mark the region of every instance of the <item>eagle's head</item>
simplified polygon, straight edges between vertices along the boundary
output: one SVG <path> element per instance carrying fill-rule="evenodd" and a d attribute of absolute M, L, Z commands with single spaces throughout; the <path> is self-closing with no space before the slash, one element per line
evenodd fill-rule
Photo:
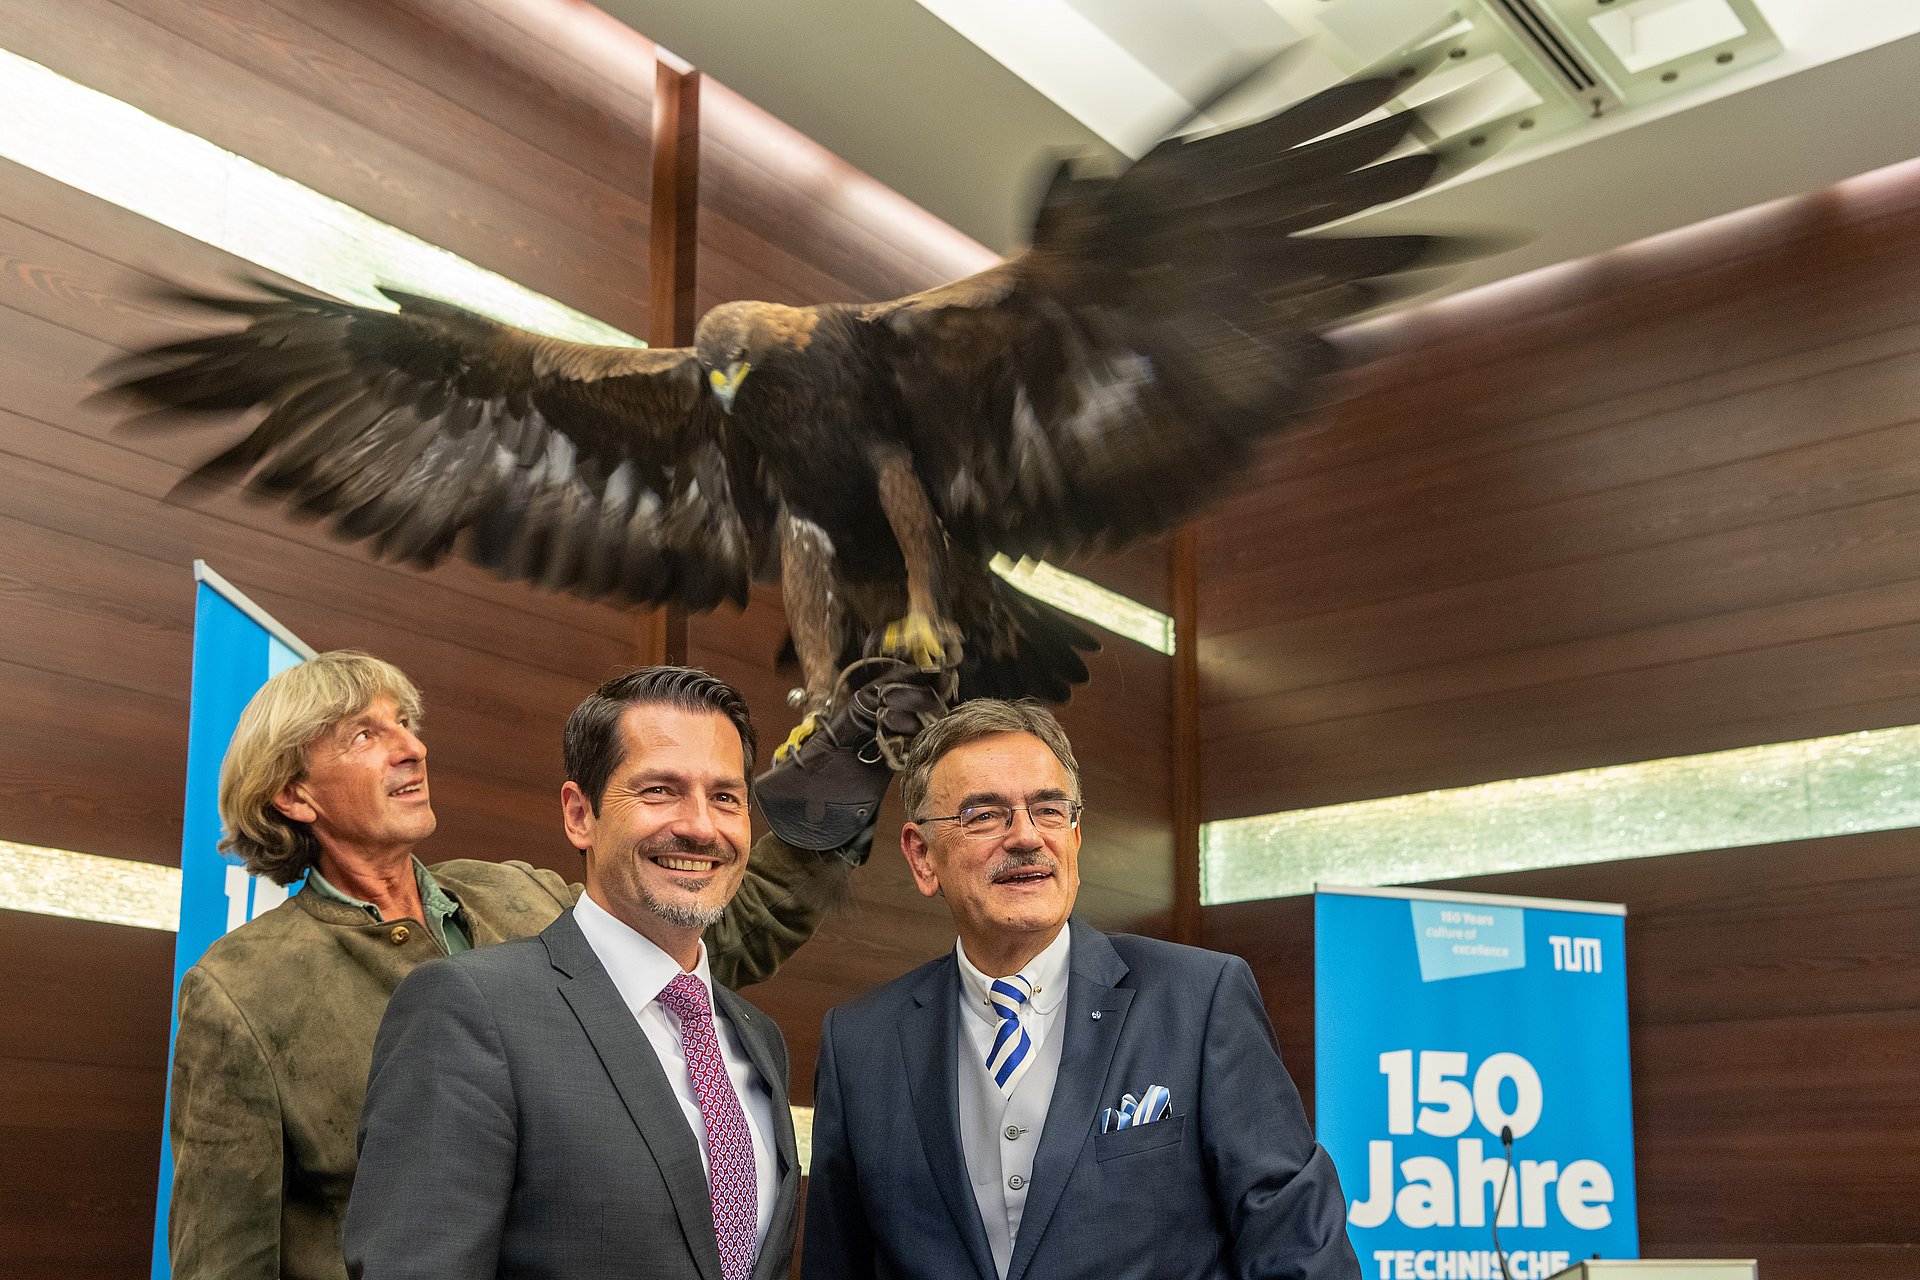
<path fill-rule="evenodd" d="M 806 350 L 819 317 L 812 308 L 795 308 L 773 303 L 742 301 L 723 304 L 705 313 L 696 330 L 693 346 L 709 386 L 724 411 L 731 412 L 735 398 L 751 369 Z"/>

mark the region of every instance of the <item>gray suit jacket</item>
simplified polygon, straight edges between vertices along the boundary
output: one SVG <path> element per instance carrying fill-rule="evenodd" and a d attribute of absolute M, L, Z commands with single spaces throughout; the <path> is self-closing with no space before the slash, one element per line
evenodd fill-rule
<path fill-rule="evenodd" d="M 1330 1159 L 1311 1134 L 1246 964 L 1236 957 L 1125 935 L 1108 936 L 1074 920 L 1062 1058 L 1006 1280 L 1250 1280 L 1265 1277 L 1359 1280 L 1359 1266 L 1345 1232 L 1345 1201 Z M 916 1277 L 995 1280 L 996 1272 L 969 1182 L 957 1126 L 958 980 L 951 952 L 859 1000 L 831 1011 L 823 1028 L 803 1262 L 805 1280 Z M 1171 1090 L 1171 1113 L 1158 1123 L 1098 1134 L 1099 1112 L 1156 1083 Z"/>
<path fill-rule="evenodd" d="M 482 1280 L 486 1277 L 645 1280 L 723 1280 L 701 1152 L 649 1042 L 569 911 L 538 935 L 426 964 L 400 983 L 376 1040 L 361 1126 L 359 1164 L 345 1222 L 345 1254 L 350 1275 L 375 1280 Z M 789 1064 L 784 1040 L 772 1020 L 725 987 L 712 993 L 772 1094 L 779 1176 L 771 1223 L 754 1272 L 756 1280 L 786 1276 L 791 1261 L 800 1179 L 788 1101 Z"/>

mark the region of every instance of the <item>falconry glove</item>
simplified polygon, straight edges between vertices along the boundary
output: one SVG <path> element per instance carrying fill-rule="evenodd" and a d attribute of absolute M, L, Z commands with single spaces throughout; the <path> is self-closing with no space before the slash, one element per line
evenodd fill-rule
<path fill-rule="evenodd" d="M 795 847 L 822 851 L 845 848 L 845 856 L 857 864 L 865 860 L 872 841 L 854 839 L 872 827 L 893 772 L 903 767 L 906 751 L 919 732 L 946 714 L 957 693 L 957 676 L 951 671 L 923 671 L 899 659 L 881 656 L 860 659 L 842 670 L 821 726 L 783 760 L 756 779 L 754 795 L 774 834 Z"/>

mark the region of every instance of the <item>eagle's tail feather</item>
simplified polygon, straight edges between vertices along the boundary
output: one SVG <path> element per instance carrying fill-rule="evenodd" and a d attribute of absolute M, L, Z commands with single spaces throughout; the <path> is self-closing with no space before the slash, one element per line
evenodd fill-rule
<path fill-rule="evenodd" d="M 1066 613 L 1024 593 L 982 566 L 977 575 L 962 583 L 955 610 L 965 622 L 967 650 L 959 671 L 961 697 L 1036 698 L 1055 703 L 1067 702 L 1074 686 L 1086 682 L 1089 672 L 1083 655 L 1099 651 L 1101 642 Z"/>

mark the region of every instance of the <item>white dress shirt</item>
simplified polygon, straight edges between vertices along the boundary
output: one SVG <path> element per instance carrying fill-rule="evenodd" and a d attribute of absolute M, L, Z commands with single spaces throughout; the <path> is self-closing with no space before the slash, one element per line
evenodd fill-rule
<path fill-rule="evenodd" d="M 1061 1059 L 1065 997 L 1069 978 L 1070 933 L 1064 927 L 1057 938 L 1020 970 L 1034 989 L 1019 1018 L 1031 1041 L 1031 1062 L 1009 1097 L 994 1082 L 985 1064 L 1002 1021 L 988 999 L 993 978 L 976 967 L 956 941 L 962 1014 L 959 1032 L 959 1123 L 970 1182 L 999 1275 L 1007 1273 L 1031 1181 L 1033 1161 L 1042 1134 Z"/>
<path fill-rule="evenodd" d="M 574 908 L 575 920 L 651 1044 L 698 1146 L 703 1166 L 711 1178 L 704 1123 L 682 1047 L 679 1022 L 658 1000 L 659 993 L 682 971 L 678 963 L 655 944 L 583 894 Z M 748 1122 L 754 1154 L 757 1189 L 756 1241 L 764 1246 L 777 1190 L 777 1157 L 773 1143 L 773 1100 L 769 1087 L 751 1063 L 731 1022 L 714 1010 L 717 1037 L 730 1079 Z M 705 986 L 712 1006 L 712 981 L 707 953 L 702 941 L 694 973 Z"/>

